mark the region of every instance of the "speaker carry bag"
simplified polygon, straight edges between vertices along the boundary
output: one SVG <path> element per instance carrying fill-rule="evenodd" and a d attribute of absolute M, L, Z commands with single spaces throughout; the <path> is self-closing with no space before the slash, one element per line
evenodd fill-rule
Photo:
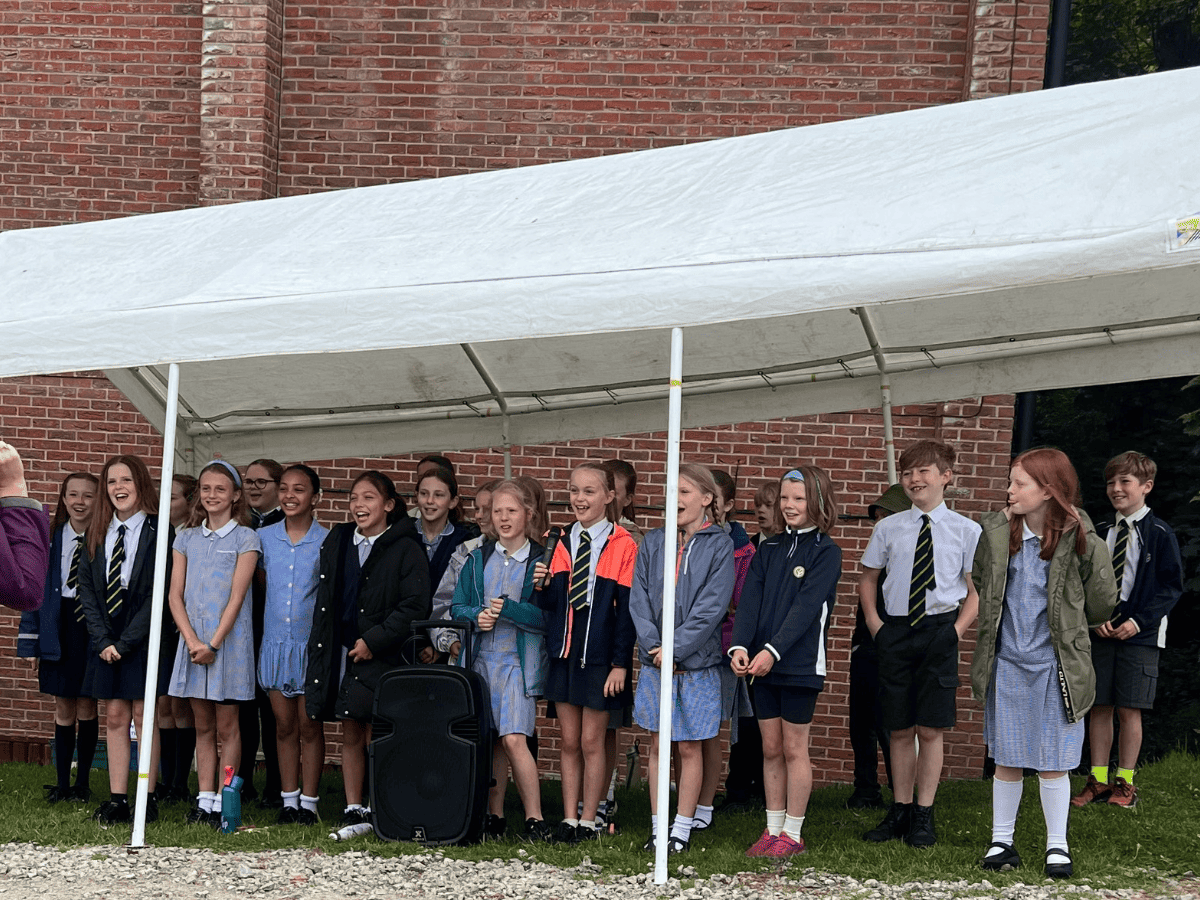
<path fill-rule="evenodd" d="M 492 752 L 494 741 L 490 720 L 490 702 L 485 681 L 469 667 L 469 648 L 475 623 L 441 620 L 415 622 L 412 631 L 434 627 L 461 630 L 465 668 L 445 665 L 411 665 L 388 672 L 379 681 L 374 700 L 369 761 L 371 807 L 375 832 L 380 839 L 438 845 L 476 842 L 481 837 L 492 778 Z"/>

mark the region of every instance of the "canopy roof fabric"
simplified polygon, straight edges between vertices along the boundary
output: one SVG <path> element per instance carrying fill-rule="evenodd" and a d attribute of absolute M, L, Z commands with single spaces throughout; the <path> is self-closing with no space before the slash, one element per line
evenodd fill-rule
<path fill-rule="evenodd" d="M 684 327 L 684 426 L 878 406 L 879 373 L 868 335 L 875 333 L 899 403 L 1192 373 L 1200 369 L 1200 241 L 1188 220 L 1200 212 L 1200 173 L 1192 151 L 1200 126 L 1200 69 L 1181 71 L 644 152 L 473 175 L 1 234 L 1 324 L 6 346 L 0 376 L 100 368 L 161 428 L 166 364 L 181 362 L 180 429 L 201 456 L 310 458 L 523 443 L 664 428 L 670 327 Z"/>

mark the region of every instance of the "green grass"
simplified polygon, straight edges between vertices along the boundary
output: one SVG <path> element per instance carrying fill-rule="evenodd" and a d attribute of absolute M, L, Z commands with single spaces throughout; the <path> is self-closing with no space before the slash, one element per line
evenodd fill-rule
<path fill-rule="evenodd" d="M 966 881 L 959 894 L 986 880 L 996 887 L 1040 881 L 1045 838 L 1036 778 L 1026 779 L 1015 844 L 1027 864 L 1019 871 L 987 874 L 978 868 L 978 859 L 990 839 L 990 781 L 950 782 L 940 786 L 936 810 L 939 845 L 921 852 L 898 843 L 874 845 L 861 842 L 860 835 L 879 820 L 879 811 L 849 811 L 843 806 L 850 787 L 830 787 L 814 791 L 803 833 L 810 851 L 791 865 L 792 874 L 808 869 L 895 884 L 935 880 Z M 1184 879 L 1193 893 L 1200 841 L 1200 758 L 1178 751 L 1138 772 L 1139 806 L 1130 811 L 1099 804 L 1071 811 L 1071 845 L 1079 883 L 1106 889 L 1130 888 L 1160 893 L 1173 880 Z M 102 829 L 88 817 L 95 805 L 45 804 L 41 785 L 54 781 L 52 768 L 13 763 L 0 766 L 0 797 L 5 798 L 0 824 L 0 842 L 23 841 L 62 848 L 127 842 L 128 829 Z M 185 806 L 164 806 L 160 821 L 147 826 L 147 844 L 248 851 L 303 847 L 330 853 L 366 849 L 383 857 L 428 852 L 414 845 L 382 842 L 372 837 L 341 843 L 328 839 L 329 827 L 275 826 L 275 813 L 250 804 L 244 814 L 245 824 L 258 827 L 232 835 L 221 835 L 208 828 L 183 824 Z M 645 785 L 619 794 L 621 834 L 579 848 L 524 844 L 513 834 L 509 840 L 461 848 L 443 848 L 447 857 L 472 860 L 518 858 L 570 868 L 589 858 L 603 877 L 651 872 L 652 857 L 640 849 L 648 834 L 649 804 Z M 696 877 L 743 872 L 774 872 L 779 867 L 771 862 L 745 859 L 743 852 L 762 832 L 762 812 L 719 816 L 713 828 L 694 842 L 691 852 L 670 862 L 673 875 L 681 864 L 694 868 Z M 337 822 L 341 784 L 335 774 L 325 778 L 321 812 L 324 822 Z M 552 822 L 562 815 L 557 782 L 543 785 L 545 816 Z M 521 831 L 520 804 L 510 790 L 507 808 L 510 831 Z M 107 772 L 94 771 L 91 784 L 95 798 L 107 798 Z"/>

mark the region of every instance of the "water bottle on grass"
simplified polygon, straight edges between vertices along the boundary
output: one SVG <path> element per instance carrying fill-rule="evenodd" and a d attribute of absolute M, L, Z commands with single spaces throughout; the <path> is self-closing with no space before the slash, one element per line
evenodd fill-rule
<path fill-rule="evenodd" d="M 233 766 L 226 766 L 224 784 L 222 792 L 221 832 L 226 834 L 235 832 L 242 823 L 241 797 L 240 793 L 243 782 L 242 778 L 234 774 Z"/>

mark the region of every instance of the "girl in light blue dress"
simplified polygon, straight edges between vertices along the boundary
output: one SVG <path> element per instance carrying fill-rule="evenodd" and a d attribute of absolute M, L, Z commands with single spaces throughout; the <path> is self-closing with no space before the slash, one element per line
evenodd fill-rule
<path fill-rule="evenodd" d="M 251 607 L 245 601 L 256 568 L 261 545 L 258 535 L 250 526 L 240 475 L 233 466 L 219 459 L 207 465 L 200 473 L 198 490 L 189 524 L 175 539 L 169 605 L 180 635 L 169 694 L 190 699 L 196 722 L 197 736 L 196 754 L 199 795 L 187 822 L 219 826 L 222 803 L 218 787 L 217 741 L 220 737 L 220 765 L 238 770 L 242 751 L 237 702 L 254 698 L 255 680 Z"/>
<path fill-rule="evenodd" d="M 276 735 L 284 804 L 278 822 L 316 825 L 319 784 L 325 756 L 324 724 L 308 717 L 305 708 L 305 680 L 307 665 L 307 649 L 319 581 L 319 553 L 329 529 L 316 522 L 314 513 L 321 491 L 318 474 L 307 465 L 293 465 L 283 472 L 279 487 L 279 501 L 285 519 L 257 531 L 263 547 L 261 569 L 265 577 L 264 635 L 260 651 L 258 680 L 269 696 L 277 724 Z"/>
<path fill-rule="evenodd" d="M 455 589 L 452 618 L 476 621 L 480 632 L 472 666 L 488 684 L 493 724 L 505 754 L 497 754 L 497 768 L 510 765 L 525 811 L 527 832 L 540 835 L 546 831 L 542 816 L 538 770 L 526 740 L 535 731 L 536 699 L 543 691 L 548 659 L 545 644 L 545 615 L 533 599 L 535 564 L 542 560 L 543 547 L 534 541 L 534 500 L 523 486 L 507 480 L 493 490 L 491 511 L 496 540 L 488 539 L 467 558 Z M 486 832 L 502 834 L 503 793 L 491 792 Z M 498 783 L 503 783 L 506 773 L 494 771 Z"/>

